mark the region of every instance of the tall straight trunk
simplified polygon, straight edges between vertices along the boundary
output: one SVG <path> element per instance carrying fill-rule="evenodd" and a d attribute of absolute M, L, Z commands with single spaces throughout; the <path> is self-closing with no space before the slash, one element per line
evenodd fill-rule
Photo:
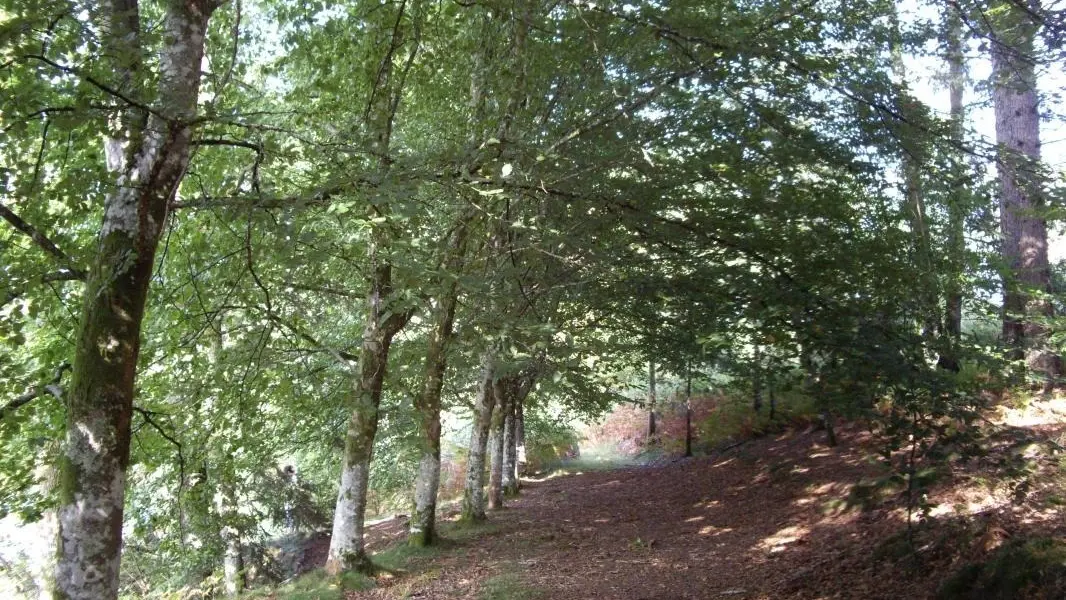
<path fill-rule="evenodd" d="M 947 248 L 949 263 L 949 272 L 946 284 L 944 333 L 947 337 L 948 350 L 942 353 L 938 364 L 943 368 L 958 371 L 960 366 L 955 352 L 961 336 L 962 320 L 962 284 L 965 250 L 965 220 L 967 201 L 967 179 L 965 167 L 960 152 L 956 159 L 956 165 L 953 169 L 952 188 L 948 201 L 948 217 Z M 946 7 L 946 58 L 949 74 L 949 92 L 951 128 L 951 141 L 960 149 L 965 141 L 965 114 L 964 97 L 966 70 L 963 48 L 963 23 L 956 7 Z"/>
<path fill-rule="evenodd" d="M 216 513 L 221 524 L 219 533 L 223 546 L 223 588 L 228 597 L 237 597 L 245 587 L 243 555 L 237 498 L 233 483 L 235 479 L 232 468 L 225 464 L 227 457 L 218 457 L 223 466 L 215 475 L 217 485 L 214 500 Z"/>
<path fill-rule="evenodd" d="M 505 427 L 506 413 L 510 408 L 512 394 L 510 381 L 506 380 L 502 387 L 502 395 L 496 395 L 497 401 L 492 417 L 489 444 L 489 482 L 488 509 L 498 509 L 503 507 L 503 478 L 505 443 Z"/>
<path fill-rule="evenodd" d="M 936 279 L 930 236 L 922 170 L 927 152 L 922 138 L 925 134 L 918 125 L 922 121 L 924 109 L 920 101 L 910 93 L 908 75 L 903 56 L 902 37 L 894 4 L 891 15 L 894 37 L 890 50 L 893 70 L 898 86 L 895 103 L 900 118 L 896 125 L 894 133 L 900 144 L 900 160 L 905 216 L 911 231 L 913 264 L 918 280 L 917 293 L 919 316 L 924 337 L 931 338 L 938 332 L 940 322 Z"/>
<path fill-rule="evenodd" d="M 491 351 L 486 351 L 482 358 L 478 395 L 476 399 L 474 421 L 472 425 L 467 469 L 461 515 L 463 521 L 479 521 L 486 519 L 484 496 L 485 472 L 485 455 L 491 422 L 492 413 L 495 403 L 496 384 L 495 379 L 495 354 Z"/>
<path fill-rule="evenodd" d="M 656 387 L 656 370 L 654 361 L 650 360 L 648 364 L 648 395 L 647 399 L 648 407 L 648 430 L 647 436 L 650 441 L 656 435 L 656 415 L 655 415 L 657 396 Z"/>
<path fill-rule="evenodd" d="M 998 16 L 991 46 L 993 95 L 997 143 L 1001 152 L 998 162 L 1003 257 L 1008 269 L 1005 282 L 1003 332 L 1004 339 L 1026 362 L 1030 369 L 1046 377 L 1049 382 L 1060 374 L 1060 360 L 1047 346 L 1049 331 L 1042 319 L 1053 316 L 1053 308 L 1043 295 L 1051 291 L 1046 222 L 1039 210 L 1044 206 L 1040 173 L 1040 120 L 1035 68 L 1033 60 L 1037 27 L 1028 13 L 1012 1 L 997 2 Z"/>
<path fill-rule="evenodd" d="M 686 430 L 685 433 L 685 452 L 684 456 L 689 457 L 693 456 L 692 449 L 693 436 L 692 433 L 692 416 L 691 393 L 691 374 L 690 367 L 686 366 L 686 380 L 685 403 Z"/>
<path fill-rule="evenodd" d="M 334 574 L 348 570 L 369 571 L 372 567 L 365 553 L 363 535 L 370 466 L 379 417 L 379 409 L 391 340 L 406 323 L 410 315 L 394 313 L 386 317 L 385 299 L 391 296 L 391 266 L 386 263 L 377 266 L 367 299 L 367 312 L 355 386 L 350 399 L 351 412 L 346 435 L 343 461 L 330 545 L 326 566 L 327 572 Z"/>
<path fill-rule="evenodd" d="M 245 588 L 243 554 L 239 533 L 235 530 L 223 531 L 223 539 L 225 546 L 223 560 L 223 585 L 226 595 L 230 597 L 238 597 Z"/>
<path fill-rule="evenodd" d="M 505 496 L 516 496 L 519 491 L 519 483 L 517 469 L 518 454 L 517 437 L 517 426 L 518 398 L 513 398 L 504 417 L 504 455 L 502 479 L 503 492 Z"/>
<path fill-rule="evenodd" d="M 114 191 L 106 197 L 98 244 L 88 273 L 74 359 L 72 384 L 66 399 L 67 417 L 65 448 L 61 457 L 57 518 L 57 556 L 53 594 L 55 598 L 105 600 L 117 598 L 121 547 L 124 492 L 129 453 L 135 377 L 140 345 L 140 330 L 157 248 L 169 205 L 188 166 L 191 132 L 187 124 L 195 117 L 207 25 L 217 3 L 191 0 L 168 2 L 163 21 L 163 44 L 159 60 L 158 102 L 145 127 L 129 140 L 128 156 Z M 105 4 L 106 18 L 136 23 L 136 2 Z"/>

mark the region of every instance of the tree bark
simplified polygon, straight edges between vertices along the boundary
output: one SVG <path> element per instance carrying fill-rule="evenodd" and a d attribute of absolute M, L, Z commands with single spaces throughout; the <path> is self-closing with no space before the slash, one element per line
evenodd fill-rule
<path fill-rule="evenodd" d="M 693 435 L 692 434 L 692 416 L 691 393 L 691 373 L 686 365 L 686 380 L 685 403 L 686 433 L 685 431 L 685 457 L 690 457 L 693 455 L 692 450 Z"/>
<path fill-rule="evenodd" d="M 509 379 L 502 386 L 502 395 L 496 395 L 496 405 L 492 415 L 489 443 L 489 484 L 488 509 L 498 509 L 503 507 L 503 478 L 505 443 L 505 428 L 506 412 L 509 410 L 513 395 Z"/>
<path fill-rule="evenodd" d="M 391 296 L 391 265 L 385 263 L 377 265 L 367 300 L 368 310 L 359 360 L 357 381 L 350 400 L 351 412 L 345 442 L 344 454 L 330 546 L 326 566 L 327 573 L 335 574 L 348 570 L 370 571 L 372 566 L 365 553 L 363 534 L 370 466 L 379 417 L 379 409 L 390 346 L 393 338 L 409 319 L 411 313 L 386 315 L 385 299 Z"/>
<path fill-rule="evenodd" d="M 486 519 L 484 496 L 485 472 L 485 454 L 491 423 L 491 417 L 495 401 L 496 386 L 495 379 L 495 354 L 491 351 L 486 351 L 482 358 L 482 363 L 478 394 L 475 406 L 474 422 L 472 426 L 467 469 L 461 515 L 463 521 L 480 521 Z"/>
<path fill-rule="evenodd" d="M 648 368 L 648 431 L 647 436 L 649 441 L 656 435 L 656 417 L 655 413 L 657 397 L 656 396 L 656 370 L 654 361 L 649 361 Z"/>
<path fill-rule="evenodd" d="M 140 346 L 140 331 L 158 242 L 166 220 L 168 204 L 174 196 L 188 166 L 191 131 L 188 125 L 195 115 L 201 77 L 200 69 L 208 21 L 217 4 L 210 1 L 168 2 L 163 22 L 163 45 L 160 57 L 159 104 L 143 129 L 130 142 L 129 156 L 114 191 L 106 198 L 97 251 L 87 277 L 75 354 L 72 385 L 67 398 L 66 445 L 62 456 L 57 522 L 57 557 L 54 598 L 105 600 L 117 597 L 126 470 L 128 463 L 135 376 Z M 104 7 L 110 11 L 136 9 L 136 3 L 120 3 Z M 136 19 L 136 13 L 109 13 L 107 19 Z"/>
<path fill-rule="evenodd" d="M 517 425 L 518 399 L 514 397 L 504 417 L 504 456 L 502 480 L 503 492 L 505 496 L 515 496 L 519 493 L 518 464 Z"/>
<path fill-rule="evenodd" d="M 1011 1 L 997 3 L 999 14 L 991 45 L 993 97 L 997 140 L 1000 151 L 998 163 L 1003 258 L 1007 266 L 1004 297 L 1003 338 L 1019 357 L 1024 356 L 1028 367 L 1051 382 L 1061 371 L 1059 357 L 1047 347 L 1049 329 L 1041 320 L 1053 316 L 1053 308 L 1044 295 L 1051 291 L 1046 219 L 1038 212 L 1044 207 L 1040 171 L 1040 119 L 1034 60 L 1037 27 L 1027 12 Z"/>
<path fill-rule="evenodd" d="M 454 321 L 459 295 L 458 281 L 454 280 L 446 285 L 433 314 L 434 324 L 428 344 L 422 388 L 414 402 L 418 418 L 421 447 L 421 453 L 415 487 L 415 509 L 409 525 L 409 543 L 414 546 L 428 546 L 436 541 L 436 513 L 440 474 L 441 395 L 447 364 L 447 351 L 453 336 Z M 473 217 L 473 213 L 465 213 L 460 219 L 449 247 L 445 265 L 450 274 L 457 276 L 463 264 L 469 222 Z"/>
<path fill-rule="evenodd" d="M 520 401 L 516 403 L 516 423 L 515 427 L 516 433 L 517 458 L 516 465 L 516 471 L 519 476 L 524 472 L 524 467 L 527 461 L 526 457 L 525 438 L 524 411 L 524 401 Z"/>
<path fill-rule="evenodd" d="M 757 414 L 761 411 L 762 405 L 762 361 L 761 346 L 756 344 L 754 352 L 754 356 L 752 376 L 753 396 L 752 402 L 753 410 Z"/>
<path fill-rule="evenodd" d="M 947 239 L 949 267 L 945 293 L 945 311 L 944 332 L 947 337 L 947 349 L 941 353 L 937 364 L 942 368 L 958 372 L 960 367 L 957 356 L 957 348 L 961 337 L 962 323 L 962 284 L 965 250 L 965 220 L 967 201 L 967 180 L 965 166 L 961 155 L 956 157 L 953 172 L 952 190 L 948 199 L 948 226 Z M 965 118 L 964 95 L 966 74 L 965 57 L 963 50 L 963 24 L 957 8 L 948 6 L 946 10 L 946 58 L 949 74 L 949 93 L 951 129 L 951 141 L 960 148 L 965 140 Z"/>
<path fill-rule="evenodd" d="M 369 572 L 374 568 L 365 552 L 363 536 L 370 468 L 379 417 L 379 408 L 391 342 L 412 316 L 412 312 L 400 312 L 396 306 L 388 306 L 393 302 L 392 263 L 388 252 L 392 233 L 385 227 L 373 226 L 367 257 L 370 268 L 364 330 L 358 364 L 357 380 L 350 400 L 351 414 L 348 425 L 330 546 L 325 567 L 330 575 L 349 570 Z M 367 147 L 378 162 L 377 175 L 382 181 L 390 170 L 391 160 L 389 156 L 394 120 L 401 100 L 406 73 L 420 47 L 416 24 L 413 43 L 402 69 L 397 71 L 394 61 L 399 59 L 399 51 L 406 42 L 407 30 L 402 25 L 408 3 L 404 0 L 396 8 L 396 14 L 378 13 L 367 31 L 386 52 L 370 74 L 374 83 L 366 113 Z M 376 223 L 378 218 L 389 213 L 387 198 L 377 198 L 368 208 L 367 216 L 369 223 Z M 415 2 L 413 21 L 419 20 L 420 3 Z"/>

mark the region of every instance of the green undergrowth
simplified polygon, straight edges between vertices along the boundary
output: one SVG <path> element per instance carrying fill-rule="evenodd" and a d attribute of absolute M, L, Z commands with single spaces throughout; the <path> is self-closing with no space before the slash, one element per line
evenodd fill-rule
<path fill-rule="evenodd" d="M 483 581 L 478 600 L 536 600 L 543 597 L 541 591 L 532 587 L 521 578 L 519 574 L 512 571 L 508 571 L 493 576 Z"/>
<path fill-rule="evenodd" d="M 274 588 L 266 588 L 252 591 L 242 595 L 243 598 L 252 598 L 282 600 L 344 600 L 347 591 L 361 591 L 371 589 L 375 585 L 373 579 L 361 574 L 353 572 L 344 573 L 337 576 L 331 576 L 321 569 L 317 569 L 301 576 L 290 582 L 282 584 Z"/>
<path fill-rule="evenodd" d="M 1049 538 L 1035 538 L 1027 540 L 1015 540 L 999 548 L 985 560 L 968 564 L 957 571 L 941 586 L 937 596 L 938 600 L 998 600 L 1066 598 L 1066 541 Z"/>

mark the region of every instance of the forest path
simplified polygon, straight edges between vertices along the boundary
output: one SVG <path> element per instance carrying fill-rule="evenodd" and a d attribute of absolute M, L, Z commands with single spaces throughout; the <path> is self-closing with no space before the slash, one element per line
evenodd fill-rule
<path fill-rule="evenodd" d="M 351 594 L 348 598 L 493 598 L 675 600 L 724 598 L 741 599 L 812 598 L 927 598 L 929 584 L 918 579 L 895 581 L 870 556 L 879 542 L 902 525 L 884 511 L 841 510 L 852 484 L 877 471 L 867 460 L 857 435 L 845 435 L 842 446 L 830 449 L 822 445 L 823 434 L 792 432 L 756 440 L 714 456 L 676 460 L 664 465 L 567 475 L 540 482 L 527 482 L 520 497 L 509 501 L 507 508 L 490 513 L 490 523 L 475 537 L 453 541 L 443 553 L 410 557 L 403 574 L 379 579 L 377 590 Z M 375 535 L 378 548 L 403 529 L 396 520 Z"/>

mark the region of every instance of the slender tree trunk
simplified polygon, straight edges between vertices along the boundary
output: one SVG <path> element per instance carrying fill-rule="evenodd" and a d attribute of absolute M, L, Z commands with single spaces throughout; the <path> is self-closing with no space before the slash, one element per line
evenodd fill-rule
<path fill-rule="evenodd" d="M 904 213 L 912 234 L 912 252 L 914 269 L 919 281 L 917 292 L 919 319 L 922 325 L 923 336 L 932 341 L 939 328 L 939 300 L 936 292 L 937 284 L 933 262 L 922 170 L 927 154 L 923 138 L 925 134 L 917 125 L 922 121 L 924 109 L 920 101 L 910 93 L 908 75 L 903 58 L 902 36 L 894 3 L 891 15 L 894 32 L 891 48 L 892 64 L 898 87 L 895 103 L 900 119 L 896 122 L 895 133 L 900 145 L 900 160 L 904 202 Z"/>
<path fill-rule="evenodd" d="M 474 423 L 472 423 L 468 462 L 461 516 L 464 521 L 479 521 L 486 519 L 484 496 L 485 472 L 485 452 L 490 430 L 492 413 L 495 402 L 495 357 L 493 351 L 486 351 L 482 358 L 482 363 L 478 395 L 475 407 Z"/>
<path fill-rule="evenodd" d="M 148 124 L 133 141 L 116 189 L 106 199 L 97 249 L 87 278 L 75 354 L 72 385 L 67 398 L 67 439 L 62 457 L 57 522 L 57 557 L 54 597 L 61 599 L 109 600 L 117 597 L 122 533 L 122 519 L 136 368 L 139 354 L 141 325 L 158 242 L 167 217 L 167 209 L 188 166 L 191 131 L 187 124 L 195 116 L 207 24 L 216 3 L 190 1 L 168 3 L 164 17 L 157 112 L 148 117 Z M 111 12 L 107 17 L 137 20 L 136 2 L 102 7 L 111 10 L 133 10 L 124 15 Z"/>
<path fill-rule="evenodd" d="M 415 487 L 415 510 L 409 525 L 409 543 L 414 546 L 425 546 L 433 544 L 436 538 L 436 514 L 440 475 L 441 396 L 447 364 L 447 353 L 453 334 L 454 319 L 459 297 L 458 280 L 452 280 L 445 288 L 434 313 L 434 326 L 428 344 L 422 388 L 414 403 L 418 418 L 421 447 L 421 453 Z M 445 265 L 449 273 L 457 276 L 462 268 L 464 257 L 469 223 L 473 217 L 473 213 L 466 213 L 460 217 L 449 247 Z"/>
<path fill-rule="evenodd" d="M 335 574 L 348 570 L 370 571 L 372 566 L 365 553 L 363 535 L 370 466 L 378 423 L 380 402 L 391 342 L 396 333 L 405 325 L 411 314 L 394 313 L 386 317 L 385 299 L 391 296 L 391 266 L 387 263 L 377 265 L 367 300 L 368 309 L 359 359 L 357 379 L 350 401 L 351 413 L 346 434 L 344 454 L 330 546 L 326 566 L 327 573 Z"/>
<path fill-rule="evenodd" d="M 504 418 L 504 458 L 502 483 L 504 496 L 516 496 L 519 492 L 519 486 L 517 470 L 517 423 L 518 399 L 514 398 L 510 404 Z"/>
<path fill-rule="evenodd" d="M 685 446 L 685 456 L 690 457 L 693 455 L 692 448 L 693 437 L 692 432 L 692 416 L 691 393 L 691 373 L 686 367 L 685 413 L 686 421 Z"/>
<path fill-rule="evenodd" d="M 370 468 L 379 417 L 379 409 L 391 342 L 412 316 L 412 312 L 399 312 L 390 304 L 393 299 L 392 264 L 389 254 L 392 233 L 385 227 L 373 227 L 367 254 L 370 274 L 368 284 L 364 330 L 355 385 L 350 398 L 351 415 L 348 424 L 330 546 L 325 567 L 328 573 L 335 574 L 348 570 L 370 572 L 374 568 L 365 552 L 363 536 Z M 420 2 L 413 2 L 411 21 L 415 23 L 413 40 L 407 39 L 409 32 L 404 22 L 407 0 L 396 6 L 396 14 L 376 13 L 366 32 L 386 51 L 368 75 L 376 82 L 366 109 L 368 138 L 366 142 L 371 154 L 378 159 L 377 176 L 382 180 L 388 175 L 391 163 L 389 156 L 394 120 L 401 100 L 407 70 L 419 50 L 418 24 L 420 17 Z M 376 198 L 368 207 L 367 218 L 372 223 L 390 212 L 387 198 Z M 399 59 L 400 50 L 409 41 L 412 45 L 401 70 L 393 63 Z"/>
<path fill-rule="evenodd" d="M 524 473 L 524 467 L 526 463 L 525 429 L 524 422 L 524 402 L 520 401 L 516 401 L 516 423 L 515 427 L 516 433 L 517 457 L 516 470 L 519 476 Z"/>
<path fill-rule="evenodd" d="M 236 597 L 242 592 L 245 586 L 243 556 L 237 499 L 233 483 L 234 479 L 232 469 L 219 469 L 215 476 L 217 482 L 215 498 L 215 508 L 221 527 L 219 533 L 224 548 L 223 555 L 223 587 L 227 596 Z M 221 461 L 228 460 L 222 456 Z"/>
<path fill-rule="evenodd" d="M 1040 170 L 1040 114 L 1033 57 L 1037 27 L 1027 12 L 1010 0 L 997 3 L 998 16 L 991 46 L 993 95 L 997 140 L 1000 150 L 998 163 L 1003 256 L 1008 268 L 1004 297 L 1003 337 L 1025 360 L 1031 370 L 1044 376 L 1049 383 L 1061 373 L 1060 359 L 1047 346 L 1049 331 L 1042 319 L 1053 316 L 1053 307 L 1043 295 L 1051 291 L 1046 221 L 1038 211 L 1044 206 Z"/>
<path fill-rule="evenodd" d="M 656 383 L 656 370 L 654 361 L 649 361 L 648 366 L 648 398 L 647 396 L 649 414 L 648 419 L 648 432 L 647 436 L 650 442 L 656 434 L 656 417 L 655 413 L 657 400 Z"/>
<path fill-rule="evenodd" d="M 962 323 L 962 278 L 964 270 L 965 244 L 965 219 L 968 195 L 966 169 L 960 152 L 953 167 L 952 188 L 948 201 L 948 227 L 947 238 L 949 269 L 946 287 L 944 332 L 947 337 L 947 350 L 942 352 L 937 364 L 942 368 L 958 372 L 960 367 L 957 356 L 957 348 L 961 337 Z M 965 140 L 965 118 L 964 95 L 966 74 L 965 57 L 963 50 L 963 24 L 957 8 L 949 6 L 946 10 L 946 60 L 948 64 L 951 126 L 951 141 L 960 148 Z"/>
<path fill-rule="evenodd" d="M 503 508 L 503 476 L 505 447 L 505 429 L 506 413 L 510 408 L 512 394 L 509 378 L 502 386 L 503 395 L 496 395 L 496 405 L 492 414 L 489 444 L 490 455 L 488 509 L 494 509 Z"/>
<path fill-rule="evenodd" d="M 753 411 L 758 414 L 761 410 L 762 406 L 762 363 L 761 346 L 755 345 L 754 358 L 752 375 L 753 395 Z"/>

